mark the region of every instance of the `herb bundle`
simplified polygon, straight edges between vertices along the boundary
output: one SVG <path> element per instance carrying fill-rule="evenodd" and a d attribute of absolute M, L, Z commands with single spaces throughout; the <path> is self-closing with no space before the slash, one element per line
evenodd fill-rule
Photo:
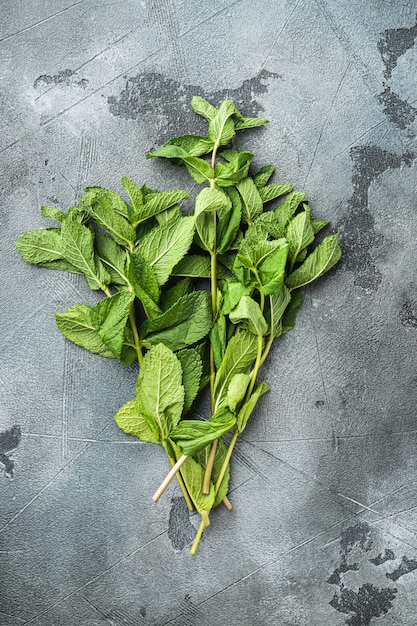
<path fill-rule="evenodd" d="M 171 479 L 175 476 L 190 511 L 196 509 L 202 520 L 190 553 L 194 554 L 212 509 L 223 502 L 228 509 L 232 507 L 227 497 L 230 474 L 230 459 L 238 436 L 245 428 L 259 398 L 269 389 L 257 376 L 276 338 L 293 328 L 301 299 L 301 288 L 322 275 L 337 263 L 341 255 L 337 233 L 326 237 L 314 247 L 315 237 L 329 222 L 313 218 L 304 194 L 285 184 L 269 183 L 275 167 L 267 164 L 249 176 L 252 153 L 229 147 L 237 131 L 266 124 L 267 119 L 242 116 L 232 101 L 226 100 L 217 108 L 197 95 L 191 102 L 192 109 L 208 121 L 208 136 L 190 134 L 173 138 L 147 157 L 164 157 L 174 164 L 184 166 L 196 183 L 205 185 L 196 197 L 194 213 L 184 215 L 179 204 L 189 196 L 185 190 L 158 191 L 124 177 L 121 182 L 129 200 L 101 187 L 86 187 L 78 205 L 70 207 L 66 213 L 48 206 L 41 207 L 43 217 L 57 221 L 59 226 L 22 233 L 15 244 L 23 259 L 31 264 L 83 274 L 90 288 L 106 294 L 94 307 L 79 303 L 56 315 L 57 326 L 67 339 L 90 351 L 128 365 L 137 360 L 139 367 L 135 397 L 122 406 L 115 417 L 118 426 L 130 435 L 164 448 L 172 468 L 152 499 L 158 500 Z M 210 390 L 211 416 L 206 420 L 192 419 L 194 398 L 208 385 Z M 231 438 L 228 447 L 222 439 L 230 430 Z"/>

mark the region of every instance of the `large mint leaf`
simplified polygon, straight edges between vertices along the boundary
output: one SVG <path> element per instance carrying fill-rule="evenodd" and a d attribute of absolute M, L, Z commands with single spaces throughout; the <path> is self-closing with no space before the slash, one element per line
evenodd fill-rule
<path fill-rule="evenodd" d="M 180 447 L 187 456 L 193 455 L 213 441 L 218 439 L 229 431 L 236 424 L 236 418 L 231 412 L 224 408 L 215 413 L 208 421 L 190 420 L 182 420 L 175 429 L 173 429 L 170 436 Z"/>
<path fill-rule="evenodd" d="M 304 210 L 297 214 L 290 221 L 287 228 L 286 238 L 289 245 L 289 258 L 292 266 L 294 265 L 301 251 L 305 249 L 314 239 L 314 233 L 311 221 L 311 212 L 309 207 L 306 204 Z"/>
<path fill-rule="evenodd" d="M 117 424 L 125 433 L 132 435 L 143 441 L 156 444 L 160 443 L 159 439 L 154 434 L 150 428 L 145 418 L 138 408 L 137 398 L 135 398 L 122 406 L 114 417 Z"/>
<path fill-rule="evenodd" d="M 105 230 L 109 233 L 116 242 L 128 247 L 132 246 L 136 238 L 136 232 L 132 225 L 121 215 L 115 211 L 113 199 L 114 195 L 113 191 L 111 196 L 103 191 L 100 193 L 91 192 L 85 195 L 85 200 L 83 205 L 86 209 L 91 217 Z"/>
<path fill-rule="evenodd" d="M 251 224 L 255 218 L 263 212 L 263 202 L 259 192 L 255 184 L 252 179 L 248 177 L 238 183 L 237 187 L 242 199 L 242 213 L 243 219 L 246 223 Z"/>
<path fill-rule="evenodd" d="M 264 336 L 268 331 L 268 327 L 259 305 L 255 300 L 248 295 L 244 295 L 240 300 L 235 309 L 230 313 L 229 317 L 232 322 L 237 325 L 243 322 L 252 334 Z"/>
<path fill-rule="evenodd" d="M 124 344 L 125 330 L 129 314 L 129 308 L 134 299 L 134 294 L 129 291 L 121 291 L 108 298 L 103 299 L 92 308 L 90 312 L 91 320 L 98 333 L 102 340 L 117 358 L 121 358 L 122 349 Z"/>
<path fill-rule="evenodd" d="M 341 259 L 341 249 L 338 240 L 338 234 L 336 234 L 326 237 L 322 242 L 307 258 L 304 263 L 287 277 L 286 282 L 288 288 L 292 290 L 304 286 L 319 277 L 334 266 Z"/>
<path fill-rule="evenodd" d="M 194 285 L 190 278 L 184 278 L 175 284 L 162 294 L 160 300 L 159 304 L 161 311 L 166 311 L 170 308 L 182 297 L 190 293 L 194 290 Z"/>
<path fill-rule="evenodd" d="M 91 308 L 84 304 L 76 304 L 63 313 L 55 313 L 56 322 L 59 329 L 65 338 L 93 353 L 99 354 L 104 357 L 115 358 L 114 354 L 102 340 L 91 319 Z"/>
<path fill-rule="evenodd" d="M 221 365 L 216 375 L 214 394 L 216 403 L 216 407 L 219 407 L 222 400 L 226 398 L 228 387 L 234 375 L 241 373 L 248 373 L 256 358 L 257 354 L 257 337 L 253 334 L 245 330 L 241 330 L 237 335 L 233 336 L 229 342 Z"/>
<path fill-rule="evenodd" d="M 150 349 L 144 356 L 137 382 L 137 408 L 144 417 L 155 437 L 160 442 L 168 438 L 172 430 L 178 423 L 181 417 L 184 401 L 184 388 L 182 382 L 182 372 L 181 365 L 178 359 L 168 347 L 162 344 L 158 344 Z"/>
<path fill-rule="evenodd" d="M 16 241 L 16 247 L 22 257 L 27 263 L 39 265 L 41 266 L 49 262 L 62 259 L 61 228 L 47 228 L 49 229 L 32 230 L 21 234 Z"/>
<path fill-rule="evenodd" d="M 195 113 L 200 115 L 210 122 L 213 119 L 217 112 L 216 108 L 201 96 L 193 96 L 191 103 L 191 106 Z"/>
<path fill-rule="evenodd" d="M 75 269 L 84 275 L 91 289 L 96 290 L 101 289 L 110 282 L 110 276 L 101 261 L 95 256 L 94 247 L 94 235 L 89 228 L 75 221 L 69 221 L 65 220 L 61 227 L 62 239 L 62 255 Z"/>
<path fill-rule="evenodd" d="M 187 413 L 191 407 L 194 400 L 195 399 L 200 388 L 200 384 L 203 370 L 202 360 L 198 352 L 194 349 L 187 348 L 179 351 L 175 354 L 180 361 L 183 375 L 182 380 L 184 388 L 184 403 L 183 414 Z"/>
<path fill-rule="evenodd" d="M 146 197 L 143 209 L 139 213 L 135 223 L 139 223 L 159 214 L 169 208 L 175 205 L 182 200 L 188 198 L 189 194 L 183 190 L 168 190 L 163 192 L 157 192 L 149 194 Z"/>
<path fill-rule="evenodd" d="M 205 291 L 196 291 L 182 297 L 168 310 L 144 322 L 141 328 L 141 334 L 144 346 L 149 347 L 163 341 L 171 350 L 179 350 L 189 346 L 201 340 L 209 333 L 212 323 L 211 301 L 209 294 Z"/>
<path fill-rule="evenodd" d="M 163 225 L 159 225 L 146 234 L 138 244 L 138 250 L 141 255 L 149 264 L 153 269 L 157 281 L 159 286 L 163 285 L 168 279 L 172 270 L 186 254 L 192 242 L 194 234 L 194 217 L 190 216 L 177 220 L 173 220 Z"/>

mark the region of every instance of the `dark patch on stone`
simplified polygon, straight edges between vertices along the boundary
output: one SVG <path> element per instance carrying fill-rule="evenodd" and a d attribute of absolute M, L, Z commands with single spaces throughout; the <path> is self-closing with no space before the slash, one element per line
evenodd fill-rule
<path fill-rule="evenodd" d="M 330 603 L 331 606 L 339 612 L 353 615 L 345 622 L 351 626 L 369 626 L 373 618 L 379 617 L 387 613 L 393 606 L 392 602 L 397 594 L 398 589 L 384 588 L 380 589 L 367 582 L 359 588 L 358 593 L 350 589 L 342 588 L 339 594 L 336 593 Z"/>
<path fill-rule="evenodd" d="M 396 155 L 383 150 L 377 146 L 358 146 L 351 149 L 351 158 L 353 162 L 353 174 L 352 179 L 353 193 L 349 201 L 349 210 L 348 215 L 342 227 L 342 242 L 344 266 L 355 273 L 354 284 L 368 292 L 376 292 L 381 282 L 382 276 L 373 259 L 373 251 L 381 246 L 383 242 L 383 235 L 375 231 L 374 219 L 368 204 L 370 186 L 376 179 L 388 170 L 400 168 L 404 164 L 409 167 L 415 157 L 414 153 L 407 152 L 401 155 Z"/>
<path fill-rule="evenodd" d="M 393 92 L 389 86 L 385 86 L 384 90 L 378 97 L 380 102 L 383 106 L 383 111 L 390 121 L 392 121 L 399 129 L 404 130 L 414 121 L 417 115 L 417 109 L 412 106 L 406 101 L 401 99 L 397 94 Z"/>
<path fill-rule="evenodd" d="M 18 447 L 21 439 L 21 428 L 19 425 L 15 425 L 7 430 L 0 433 L 0 468 L 2 468 L 6 477 L 13 478 L 15 462 L 10 457 L 11 453 Z"/>
<path fill-rule="evenodd" d="M 417 328 L 417 311 L 415 305 L 411 301 L 407 300 L 403 304 L 400 311 L 399 318 L 400 316 L 400 321 L 402 325 L 408 328 Z"/>
<path fill-rule="evenodd" d="M 249 116 L 257 116 L 264 110 L 254 97 L 267 91 L 269 79 L 281 78 L 278 74 L 270 72 L 264 69 L 254 78 L 243 81 L 242 85 L 235 89 L 226 89 L 210 92 L 204 90 L 198 86 L 180 83 L 159 73 L 143 73 L 127 79 L 125 87 L 119 97 L 113 96 L 108 97 L 108 103 L 110 111 L 113 115 L 131 120 L 142 120 L 148 116 L 153 124 L 157 123 L 156 133 L 158 137 L 158 145 L 169 138 L 191 132 L 206 132 L 206 125 L 203 119 L 196 123 L 197 117 L 190 107 L 192 96 L 201 95 L 216 106 L 224 99 L 231 99 L 242 113 Z M 154 120 L 156 111 L 158 120 Z"/>
<path fill-rule="evenodd" d="M 417 22 L 412 28 L 402 28 L 385 30 L 377 45 L 385 66 L 384 75 L 387 79 L 391 77 L 393 69 L 397 66 L 398 59 L 414 46 L 414 43 L 417 36 Z"/>
<path fill-rule="evenodd" d="M 326 403 L 322 400 L 318 400 L 315 402 L 315 406 L 318 408 L 320 408 L 324 406 L 325 404 Z"/>
<path fill-rule="evenodd" d="M 34 88 L 37 89 L 42 86 L 55 85 L 59 84 L 64 83 L 69 86 L 74 85 L 84 88 L 86 87 L 89 81 L 87 79 L 75 80 L 74 77 L 76 73 L 70 69 L 61 70 L 61 71 L 54 75 L 49 75 L 45 74 L 38 77 L 34 82 Z"/>
<path fill-rule="evenodd" d="M 359 564 L 357 563 L 347 564 L 345 556 L 344 560 L 342 556 L 343 563 L 337 568 L 333 572 L 326 582 L 330 584 L 341 585 L 341 575 L 349 571 L 359 571 Z"/>
<path fill-rule="evenodd" d="M 189 513 L 183 497 L 174 497 L 172 500 L 172 504 L 169 519 L 168 536 L 174 549 L 181 550 L 193 540 L 195 534 L 195 530 L 189 519 Z"/>
<path fill-rule="evenodd" d="M 376 566 L 380 566 L 381 565 L 387 561 L 395 559 L 395 556 L 392 550 L 386 548 L 383 556 L 381 553 L 376 557 L 368 560 Z"/>
<path fill-rule="evenodd" d="M 141 607 L 140 610 L 140 614 L 142 617 L 146 617 L 147 612 L 145 607 Z"/>
<path fill-rule="evenodd" d="M 396 581 L 403 576 L 413 571 L 417 570 L 417 561 L 413 559 L 409 559 L 405 556 L 403 556 L 402 561 L 398 568 L 392 572 L 386 574 L 387 578 L 392 579 L 390 580 Z"/>
<path fill-rule="evenodd" d="M 360 522 L 352 526 L 347 528 L 341 535 L 340 549 L 341 555 L 347 556 L 356 545 L 366 552 L 370 550 L 372 543 L 370 539 L 370 526 L 364 522 Z"/>

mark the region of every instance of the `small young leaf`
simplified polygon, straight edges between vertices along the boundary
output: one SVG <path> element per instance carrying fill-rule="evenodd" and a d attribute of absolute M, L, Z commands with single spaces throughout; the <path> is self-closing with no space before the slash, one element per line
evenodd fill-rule
<path fill-rule="evenodd" d="M 130 255 L 130 261 L 128 273 L 129 281 L 133 288 L 135 294 L 141 301 L 148 317 L 152 317 L 162 312 L 157 304 L 159 299 L 159 289 L 155 274 L 149 263 L 136 251 Z"/>
<path fill-rule="evenodd" d="M 223 254 L 228 251 L 235 241 L 241 222 L 241 205 L 240 196 L 234 188 L 228 188 L 227 193 L 231 201 L 231 206 L 219 208 L 217 212 L 217 218 L 218 220 L 216 232 L 216 245 L 218 254 Z"/>
<path fill-rule="evenodd" d="M 224 283 L 223 288 L 223 297 L 222 310 L 225 315 L 228 315 L 237 305 L 243 296 L 249 295 L 252 291 L 255 285 L 255 281 L 246 286 L 239 281 L 232 278 L 227 278 Z"/>
<path fill-rule="evenodd" d="M 232 322 L 237 325 L 243 322 L 247 325 L 248 330 L 253 334 L 262 336 L 266 334 L 268 330 L 267 324 L 258 303 L 248 295 L 244 295 L 240 300 L 235 309 L 230 313 L 229 317 Z"/>
<path fill-rule="evenodd" d="M 190 156 L 184 149 L 179 146 L 171 145 L 165 145 L 151 153 L 147 154 L 147 158 L 158 157 L 162 157 L 179 160 L 185 165 L 190 174 L 197 183 L 204 183 L 214 177 L 214 171 L 207 161 L 198 157 Z"/>
<path fill-rule="evenodd" d="M 99 232 L 95 232 L 95 245 L 98 258 L 104 265 L 110 276 L 110 282 L 115 285 L 125 286 L 129 283 L 127 275 L 128 255 L 126 250 L 109 237 Z"/>
<path fill-rule="evenodd" d="M 227 145 L 235 135 L 235 125 L 232 117 L 237 111 L 233 102 L 229 100 L 224 100 L 210 121 L 208 129 L 208 134 L 215 144 L 220 145 Z"/>
<path fill-rule="evenodd" d="M 41 213 L 43 217 L 48 219 L 52 219 L 60 223 L 61 223 L 67 218 L 66 214 L 62 211 L 56 208 L 48 206 L 42 206 L 41 209 Z"/>
<path fill-rule="evenodd" d="M 221 365 L 216 375 L 214 394 L 217 408 L 226 396 L 228 387 L 234 375 L 241 373 L 247 373 L 255 360 L 257 353 L 257 340 L 256 336 L 248 331 L 242 330 L 237 334 L 233 336 L 229 342 Z"/>
<path fill-rule="evenodd" d="M 118 194 L 107 189 L 97 186 L 83 188 L 85 193 L 80 199 L 80 204 L 88 214 L 92 203 L 98 197 L 107 199 L 106 200 L 107 207 L 119 215 L 124 217 L 129 220 L 132 214 L 132 209 L 128 203 Z"/>
<path fill-rule="evenodd" d="M 141 328 L 141 334 L 144 346 L 149 347 L 158 343 L 162 342 L 172 350 L 179 350 L 198 342 L 208 334 L 212 325 L 212 317 L 210 295 L 205 291 L 194 291 L 178 300 L 170 309 L 144 322 Z"/>
<path fill-rule="evenodd" d="M 265 393 L 269 390 L 269 386 L 264 382 L 262 382 L 256 387 L 248 401 L 245 403 L 239 412 L 236 425 L 240 434 L 244 430 L 251 415 L 259 398 Z"/>
<path fill-rule="evenodd" d="M 132 435 L 143 441 L 156 444 L 160 443 L 159 439 L 154 435 L 142 413 L 139 411 L 136 398 L 122 405 L 114 417 L 117 424 L 125 433 Z"/>
<path fill-rule="evenodd" d="M 208 421 L 190 420 L 182 420 L 172 432 L 170 436 L 180 447 L 187 456 L 194 454 L 212 442 L 227 433 L 236 424 L 236 418 L 228 409 L 223 408 L 216 412 Z"/>
<path fill-rule="evenodd" d="M 252 179 L 248 177 L 238 183 L 237 187 L 242 199 L 242 211 L 243 219 L 246 223 L 251 224 L 255 218 L 263 212 L 263 204 L 261 196 Z"/>
<path fill-rule="evenodd" d="M 185 217 L 180 220 L 172 220 L 163 226 L 159 225 L 148 233 L 138 244 L 138 250 L 141 255 L 149 264 L 153 269 L 159 286 L 163 285 L 168 279 L 172 270 L 184 256 L 187 252 L 191 244 L 194 234 L 194 216 Z"/>
<path fill-rule="evenodd" d="M 341 257 L 341 250 L 338 241 L 338 234 L 336 234 L 326 237 L 322 242 L 307 258 L 304 263 L 288 276 L 286 280 L 287 287 L 291 290 L 301 287 L 311 282 L 333 267 L 337 263 Z"/>
<path fill-rule="evenodd" d="M 161 147 L 168 146 L 177 146 L 183 149 L 191 156 L 202 156 L 208 154 L 213 149 L 214 143 L 210 138 L 204 136 L 188 134 L 172 138 Z"/>
<path fill-rule="evenodd" d="M 227 163 L 223 162 L 219 162 L 216 167 L 215 172 L 216 184 L 220 187 L 229 187 L 237 184 L 238 182 L 247 177 L 251 160 L 254 155 L 249 152 L 239 152 Z"/>
<path fill-rule="evenodd" d="M 113 199 L 116 194 L 112 192 L 110 196 L 104 189 L 102 193 L 88 193 L 84 195 L 85 200 L 83 204 L 89 215 L 105 230 L 110 234 L 115 242 L 125 246 L 129 246 L 136 240 L 136 231 L 128 221 L 114 209 L 114 204 Z"/>
<path fill-rule="evenodd" d="M 116 357 L 120 359 L 124 342 L 125 330 L 129 314 L 129 305 L 134 301 L 134 294 L 129 291 L 120 291 L 112 296 L 102 300 L 93 307 L 90 311 L 91 320 L 98 333 L 102 340 L 113 353 Z"/>
<path fill-rule="evenodd" d="M 195 201 L 195 217 L 199 216 L 203 212 L 209 213 L 221 209 L 231 209 L 231 200 L 225 192 L 215 188 L 205 187 L 198 194 Z"/>
<path fill-rule="evenodd" d="M 261 167 L 252 177 L 253 180 L 257 188 L 260 189 L 266 186 L 268 182 L 275 170 L 274 164 L 268 164 Z"/>
<path fill-rule="evenodd" d="M 212 118 L 216 115 L 217 109 L 211 104 L 206 100 L 200 96 L 193 96 L 191 102 L 191 106 L 194 112 L 204 117 L 208 121 L 210 122 Z"/>
<path fill-rule="evenodd" d="M 59 329 L 65 338 L 93 353 L 106 357 L 111 358 L 115 357 L 114 353 L 108 348 L 101 338 L 94 325 L 91 319 L 91 308 L 84 304 L 76 304 L 63 313 L 55 313 L 56 322 Z"/>
<path fill-rule="evenodd" d="M 168 347 L 162 344 L 158 344 L 152 348 L 145 354 L 139 374 L 136 387 L 137 393 L 136 401 L 138 410 L 144 417 L 153 434 L 160 442 L 168 437 L 173 429 L 178 423 L 181 417 L 184 401 L 184 388 L 182 382 L 182 372 L 181 365 L 178 359 Z"/>
<path fill-rule="evenodd" d="M 269 297 L 270 304 L 269 317 L 269 327 L 272 328 L 273 335 L 276 337 L 282 334 L 282 326 L 281 319 L 291 299 L 291 295 L 289 289 L 284 284 L 279 294 L 271 294 Z"/>
<path fill-rule="evenodd" d="M 183 414 L 187 413 L 191 407 L 194 400 L 195 399 L 200 388 L 200 384 L 203 370 L 202 360 L 197 350 L 188 348 L 175 353 L 181 363 L 182 371 L 182 380 L 184 388 L 184 403 Z"/>
<path fill-rule="evenodd" d="M 281 226 L 286 226 L 289 220 L 295 213 L 299 205 L 302 201 L 306 194 L 303 192 L 291 192 L 287 197 L 274 211 L 277 221 Z"/>
<path fill-rule="evenodd" d="M 96 290 L 101 289 L 110 282 L 110 276 L 101 261 L 95 256 L 94 247 L 94 235 L 89 228 L 75 221 L 68 222 L 66 219 L 61 227 L 62 239 L 62 253 L 64 258 L 81 273 L 83 273 L 91 289 Z"/>
<path fill-rule="evenodd" d="M 312 227 L 314 234 L 315 235 L 330 223 L 329 220 L 316 220 L 312 219 L 311 222 Z"/>
<path fill-rule="evenodd" d="M 246 391 L 250 382 L 251 378 L 248 374 L 240 373 L 233 376 L 230 382 L 227 392 L 227 402 L 228 406 L 232 413 L 236 414 L 238 407 L 243 400 L 246 394 Z"/>
<path fill-rule="evenodd" d="M 286 238 L 289 245 L 288 255 L 292 265 L 295 263 L 300 252 L 306 248 L 314 239 L 314 234 L 311 222 L 311 212 L 308 206 L 305 205 L 306 208 L 301 212 L 295 215 L 290 221 L 288 225 Z"/>
<path fill-rule="evenodd" d="M 133 210 L 133 215 L 136 216 L 140 214 L 143 210 L 143 205 L 144 201 L 143 194 L 141 189 L 134 181 L 127 177 L 122 177 L 121 182 L 131 201 L 132 206 Z"/>

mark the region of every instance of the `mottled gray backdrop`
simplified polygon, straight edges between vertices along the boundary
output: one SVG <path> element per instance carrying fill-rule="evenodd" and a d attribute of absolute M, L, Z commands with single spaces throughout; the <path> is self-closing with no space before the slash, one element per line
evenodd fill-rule
<path fill-rule="evenodd" d="M 0 626 L 147 626 L 387 626 L 414 626 L 417 622 L 417 431 L 416 418 L 417 276 L 417 70 L 417 0 L 234 0 L 161 0 L 110 2 L 57 0 L 1 1 L 0 31 L 1 73 L 1 256 L 2 268 L 0 384 Z M 277 163 L 275 182 L 289 182 L 306 191 L 317 218 L 329 218 L 342 235 L 344 262 L 306 292 L 296 328 L 276 344 L 263 373 L 271 388 L 237 447 L 232 466 L 231 511 L 217 510 L 194 558 L 188 552 L 199 519 L 188 515 L 173 484 L 157 506 L 149 498 L 168 468 L 162 451 L 125 436 L 112 421 L 115 411 L 134 395 L 136 370 L 88 353 L 62 339 L 52 316 L 77 302 L 94 303 L 96 298 L 80 277 L 25 265 L 13 248 L 19 232 L 48 225 L 38 211 L 43 203 L 65 209 L 76 201 L 83 186 L 96 183 L 119 191 L 122 174 L 161 189 L 192 186 L 185 172 L 143 156 L 172 134 L 204 130 L 188 106 L 193 94 L 201 94 L 215 104 L 228 96 L 247 114 L 265 115 L 272 122 L 264 129 L 242 133 L 236 144 L 256 152 L 256 164 Z"/>

